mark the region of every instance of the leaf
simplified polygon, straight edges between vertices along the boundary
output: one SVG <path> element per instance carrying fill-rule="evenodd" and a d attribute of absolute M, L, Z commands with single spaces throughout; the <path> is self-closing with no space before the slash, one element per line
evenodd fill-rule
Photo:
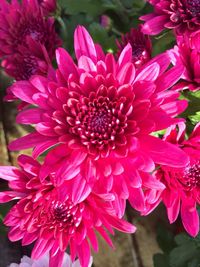
<path fill-rule="evenodd" d="M 164 226 L 160 224 L 159 226 L 158 224 L 157 231 L 157 241 L 159 245 L 159 246 L 163 251 L 163 252 L 167 253 L 171 251 L 175 246 L 174 237 L 173 233 L 167 230 Z"/>
<path fill-rule="evenodd" d="M 195 243 L 191 241 L 190 241 L 186 243 L 185 243 L 178 247 L 172 250 L 170 254 L 170 266 L 173 267 L 187 267 L 187 263 L 191 260 L 193 260 L 194 257 L 198 256 L 199 252 L 196 248 Z"/>
<path fill-rule="evenodd" d="M 59 0 L 59 3 L 62 9 L 64 9 L 66 14 L 71 15 L 75 15 L 79 13 L 87 13 L 88 15 L 95 16 L 102 14 L 105 9 L 103 5 L 101 0 L 63 0 Z"/>
<path fill-rule="evenodd" d="M 97 23 L 95 22 L 94 22 L 90 25 L 89 30 L 89 31 L 91 34 L 95 43 L 99 43 L 103 48 L 105 50 L 110 50 L 114 51 L 116 48 L 115 41 L 115 37 L 113 36 L 110 37 L 108 34 L 107 30 Z"/>
<path fill-rule="evenodd" d="M 199 111 L 194 114 L 196 115 L 191 115 L 188 117 L 193 125 L 198 124 L 196 123 L 200 122 L 200 111 Z"/>
<path fill-rule="evenodd" d="M 188 235 L 186 233 L 182 233 L 180 234 L 179 234 L 174 238 L 177 245 L 181 245 L 187 243 L 189 242 L 187 241 L 191 241 L 192 240 L 190 239 L 195 240 L 193 239 Z"/>
<path fill-rule="evenodd" d="M 153 259 L 154 267 L 170 267 L 169 262 L 168 256 L 163 254 L 158 253 L 157 255 L 156 253 L 153 257 Z"/>

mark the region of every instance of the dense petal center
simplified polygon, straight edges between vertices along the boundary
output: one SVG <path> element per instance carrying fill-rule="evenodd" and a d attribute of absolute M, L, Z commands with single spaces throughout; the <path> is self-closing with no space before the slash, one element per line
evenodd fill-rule
<path fill-rule="evenodd" d="M 124 110 L 127 101 L 132 101 L 123 96 L 117 96 L 117 92 L 115 88 L 109 89 L 102 87 L 97 93 L 91 92 L 88 97 L 81 96 L 77 99 L 70 99 L 68 102 L 68 111 L 70 108 L 70 112 L 68 113 L 67 120 L 69 128 L 69 132 L 77 138 L 81 144 L 87 147 L 89 153 L 95 155 L 95 157 L 99 157 L 101 155 L 105 157 L 109 155 L 110 151 L 116 148 L 119 139 L 121 139 L 121 143 L 120 146 L 126 145 L 126 137 L 124 134 L 128 124 L 127 121 L 127 116 Z M 114 93 L 109 96 L 108 92 L 111 92 L 112 89 Z"/>
<path fill-rule="evenodd" d="M 185 186 L 187 190 L 193 190 L 191 189 L 196 188 L 200 189 L 200 161 L 199 161 L 193 165 L 186 168 L 183 178 L 181 181 L 184 186 Z"/>
<path fill-rule="evenodd" d="M 69 228 L 70 226 L 74 227 L 72 226 L 78 227 L 81 221 L 81 213 L 82 209 L 80 209 L 78 205 L 74 205 L 71 201 L 67 201 L 63 203 L 58 201 L 52 201 L 51 205 L 49 209 L 49 215 L 50 224 L 54 224 L 62 226 L 60 227 L 63 228 Z"/>
<path fill-rule="evenodd" d="M 200 0 L 187 0 L 187 7 L 191 13 L 193 17 L 194 16 L 199 16 L 200 10 Z"/>

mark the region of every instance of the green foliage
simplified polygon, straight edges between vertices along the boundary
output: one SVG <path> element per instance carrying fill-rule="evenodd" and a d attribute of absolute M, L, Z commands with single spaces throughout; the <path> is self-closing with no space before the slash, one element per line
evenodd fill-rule
<path fill-rule="evenodd" d="M 179 234 L 174 237 L 172 232 L 171 232 L 167 230 L 163 227 L 158 227 L 157 234 L 157 240 L 159 245 L 163 252 L 163 254 L 161 253 L 155 254 L 153 258 L 154 263 L 154 267 L 200 267 L 200 235 L 199 235 L 195 238 L 190 237 L 190 236 L 185 233 L 183 233 Z"/>
<path fill-rule="evenodd" d="M 62 8 L 63 9 L 65 14 L 70 15 L 76 15 L 80 13 L 85 13 L 92 16 L 97 16 L 103 13 L 105 10 L 104 6 L 102 5 L 102 1 L 100 0 L 62 0 L 58 0 L 59 4 Z"/>

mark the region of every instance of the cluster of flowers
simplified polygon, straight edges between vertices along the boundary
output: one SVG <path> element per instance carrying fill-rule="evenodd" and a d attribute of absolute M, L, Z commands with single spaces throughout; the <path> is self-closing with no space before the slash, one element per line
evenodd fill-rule
<path fill-rule="evenodd" d="M 200 76 L 198 37 L 199 14 L 195 11 L 196 6 L 200 9 L 199 1 L 161 0 L 148 0 L 156 8 L 154 13 L 143 17 L 147 22 L 137 29 L 133 29 L 117 42 L 118 50 L 116 55 L 104 52 L 99 44 L 95 44 L 86 29 L 82 26 L 77 27 L 74 34 L 75 62 L 64 48 L 56 49 L 60 42 L 55 32 L 53 21 L 46 7 L 53 6 L 52 1 L 24 0 L 20 3 L 16 0 L 9 3 L 1 0 L 0 13 L 0 51 L 4 70 L 17 80 L 7 91 L 6 100 L 17 99 L 21 101 L 20 110 L 16 119 L 17 123 L 34 125 L 33 132 L 10 143 L 9 149 L 14 150 L 33 148 L 32 157 L 24 155 L 18 157 L 19 168 L 5 165 L 0 167 L 0 177 L 8 182 L 9 191 L 0 192 L 0 202 L 4 203 L 13 200 L 18 200 L 4 219 L 4 224 L 9 227 L 9 239 L 13 241 L 22 240 L 22 245 L 34 244 L 31 258 L 37 260 L 49 253 L 49 267 L 64 266 L 65 251 L 69 247 L 72 263 L 78 256 L 81 267 L 88 267 L 91 260 L 90 243 L 94 251 L 98 252 L 97 231 L 112 248 L 113 244 L 108 234 L 114 234 L 113 228 L 126 233 L 135 233 L 136 227 L 122 219 L 128 201 L 132 207 L 143 215 L 147 215 L 156 208 L 161 201 L 165 204 L 170 222 L 175 222 L 180 211 L 185 230 L 194 237 L 199 232 L 199 218 L 196 207 L 200 200 L 200 124 L 196 125 L 190 137 L 186 139 L 184 119 L 178 117 L 187 107 L 187 101 L 178 99 L 182 89 L 199 90 Z M 177 46 L 151 59 L 151 40 L 146 34 L 157 34 L 165 27 L 176 28 Z M 157 138 L 156 131 L 167 129 L 163 139 Z M 57 70 L 50 64 L 55 51 Z M 36 159 L 46 151 L 42 162 Z M 185 30 L 183 38 L 177 35 Z"/>

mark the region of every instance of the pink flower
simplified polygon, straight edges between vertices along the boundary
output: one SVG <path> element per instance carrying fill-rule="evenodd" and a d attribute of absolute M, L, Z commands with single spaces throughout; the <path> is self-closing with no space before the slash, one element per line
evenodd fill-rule
<path fill-rule="evenodd" d="M 77 66 L 67 52 L 61 48 L 57 50 L 56 54 L 58 66 L 55 77 L 51 79 L 38 76 L 34 76 L 28 81 L 16 82 L 10 89 L 15 96 L 33 106 L 20 112 L 17 118 L 17 123 L 28 124 L 35 124 L 35 131 L 13 142 L 9 146 L 11 150 L 25 149 L 29 147 L 34 147 L 33 156 L 36 157 L 52 146 L 59 145 L 46 159 L 44 166 L 43 177 L 50 171 L 56 172 L 56 178 L 59 185 L 69 177 L 74 178 L 79 172 L 83 180 L 92 185 L 98 180 L 101 185 L 97 189 L 103 193 L 113 190 L 119 200 L 118 206 L 119 214 L 123 214 L 127 197 L 135 208 L 136 202 L 143 207 L 144 197 L 143 187 L 164 187 L 160 183 L 152 181 L 148 173 L 154 170 L 154 163 L 171 165 L 177 167 L 182 167 L 186 165 L 188 160 L 184 153 L 176 147 L 151 135 L 151 133 L 165 128 L 179 121 L 175 116 L 183 111 L 187 105 L 186 101 L 178 99 L 180 93 L 168 90 L 180 77 L 183 71 L 182 65 L 166 70 L 170 63 L 170 58 L 166 53 L 158 56 L 136 71 L 132 59 L 132 48 L 129 43 L 121 53 L 117 62 L 112 54 L 104 55 L 100 47 L 94 44 L 88 33 L 83 27 L 79 26 L 75 32 L 75 51 L 78 62 Z"/>
<path fill-rule="evenodd" d="M 35 45 L 33 50 L 30 49 L 33 47 L 26 48 L 28 47 L 22 47 L 18 49 L 20 50 L 12 55 L 8 56 L 3 60 L 2 65 L 3 66 L 6 73 L 10 76 L 17 80 L 27 80 L 33 75 L 38 74 L 44 76 L 46 76 L 48 72 L 51 67 L 51 62 L 48 56 L 48 54 L 44 46 L 37 44 L 37 49 L 36 49 Z M 9 95 L 9 89 L 8 91 L 7 95 L 8 93 Z"/>
<path fill-rule="evenodd" d="M 165 140 L 174 144 L 182 148 L 185 153 L 189 156 L 190 161 L 188 165 L 184 168 L 174 168 L 167 166 L 162 166 L 155 174 L 158 180 L 162 182 L 166 187 L 161 196 L 164 203 L 167 209 L 168 216 L 170 223 L 173 223 L 177 218 L 180 212 L 181 217 L 184 227 L 189 234 L 194 237 L 198 234 L 199 230 L 199 216 L 196 207 L 197 204 L 200 204 L 200 123 L 196 125 L 196 126 L 188 139 L 185 139 L 185 125 L 182 123 L 178 123 L 178 132 L 175 125 L 169 128 L 165 136 Z"/>
<path fill-rule="evenodd" d="M 23 256 L 21 260 L 20 264 L 13 263 L 8 266 L 9 267 L 49 267 L 49 254 L 45 254 L 45 255 L 40 258 L 41 259 L 35 260 L 34 260 L 26 256 Z M 81 267 L 80 262 L 81 261 L 77 260 L 73 263 L 71 261 L 70 257 L 66 252 L 64 255 L 64 258 L 61 266 L 64 267 Z M 90 261 L 88 267 L 91 267 L 92 265 L 92 257 L 90 257 Z"/>
<path fill-rule="evenodd" d="M 124 48 L 128 43 L 131 45 L 132 49 L 132 61 L 136 68 L 140 67 L 142 65 L 150 60 L 151 56 L 151 52 L 152 48 L 151 41 L 148 35 L 144 35 L 141 31 L 141 27 L 136 28 L 138 29 L 131 28 L 130 32 L 127 33 L 121 37 L 121 40 L 117 40 L 118 52 L 117 51 L 118 56 L 119 56 Z"/>
<path fill-rule="evenodd" d="M 143 33 L 153 35 L 159 34 L 162 30 L 167 29 L 175 29 L 177 35 L 181 35 L 185 32 L 193 32 L 199 30 L 200 24 L 200 0 L 186 0 L 188 1 L 182 0 L 147 0 L 154 8 L 154 12 L 150 14 L 145 15 L 140 18 L 145 21 L 146 21 L 143 27 Z"/>
<path fill-rule="evenodd" d="M 48 15 L 54 12 L 55 12 L 57 5 L 57 0 L 37 0 L 43 11 L 44 15 Z"/>
<path fill-rule="evenodd" d="M 185 69 L 184 74 L 183 72 L 182 78 L 183 80 L 178 83 L 174 88 L 175 89 L 188 89 L 192 91 L 195 91 L 200 89 L 200 48 L 198 42 L 199 44 L 199 33 L 195 33 L 192 37 L 187 35 L 177 37 L 177 43 L 178 45 L 173 49 L 169 51 L 169 53 L 172 58 L 174 63 L 173 64 L 177 66 L 182 65 Z"/>
<path fill-rule="evenodd" d="M 64 252 L 69 246 L 72 263 L 78 255 L 81 267 L 88 267 L 90 260 L 90 247 L 88 242 L 89 240 L 95 252 L 99 249 L 95 231 L 99 232 L 109 245 L 113 246 L 107 231 L 114 235 L 113 228 L 128 233 L 133 233 L 136 228 L 127 222 L 120 219 L 115 215 L 115 211 L 112 206 L 113 194 L 97 195 L 89 192 L 84 198 L 78 198 L 74 201 L 74 196 L 78 194 L 77 190 L 70 190 L 72 186 L 80 186 L 76 184 L 68 182 L 67 187 L 70 194 L 66 194 L 65 187 L 55 187 L 53 183 L 54 179 L 54 173 L 50 174 L 41 184 L 39 177 L 41 166 L 38 162 L 27 156 L 21 155 L 18 160 L 20 168 L 5 166 L 0 167 L 0 177 L 9 182 L 10 191 L 5 191 L 0 193 L 0 202 L 3 203 L 13 200 L 18 201 L 11 209 L 4 219 L 4 224 L 10 227 L 9 236 L 10 241 L 16 241 L 22 239 L 22 245 L 27 245 L 35 242 L 32 252 L 32 259 L 36 260 L 49 252 L 50 254 L 49 267 L 61 267 L 63 262 Z"/>
<path fill-rule="evenodd" d="M 38 43 L 44 45 L 51 60 L 54 55 L 55 49 L 61 43 L 57 36 L 55 32 L 54 26 L 54 22 L 53 18 L 44 18 L 43 14 L 38 4 L 37 0 L 23 0 L 22 3 L 13 0 L 10 4 L 6 0 L 2 0 L 0 10 L 0 56 L 2 57 L 15 54 L 21 51 L 23 49 L 20 47 L 29 47 L 31 51 L 36 50 L 36 56 L 37 58 L 37 51 Z"/>

